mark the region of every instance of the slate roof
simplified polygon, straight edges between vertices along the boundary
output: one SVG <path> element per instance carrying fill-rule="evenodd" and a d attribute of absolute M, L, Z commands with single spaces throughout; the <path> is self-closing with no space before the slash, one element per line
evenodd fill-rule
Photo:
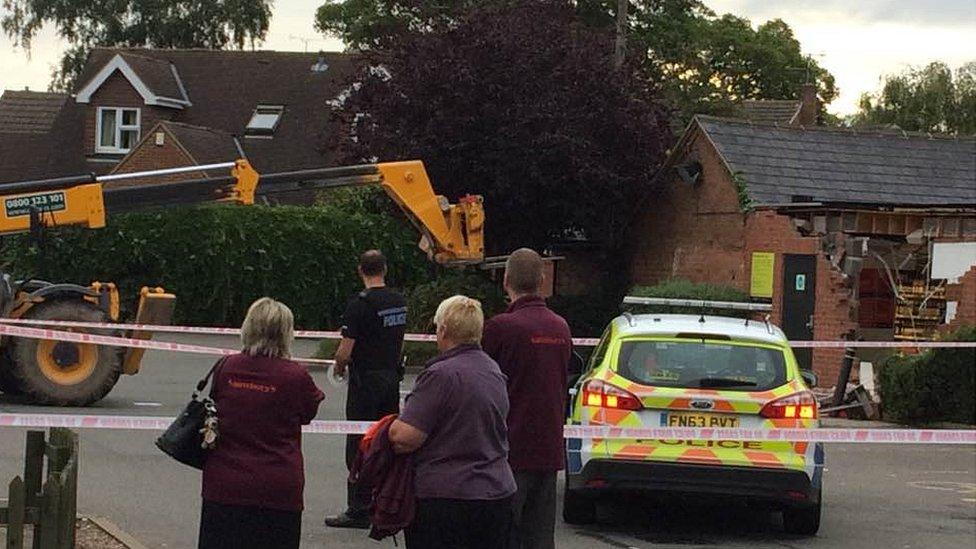
<path fill-rule="evenodd" d="M 153 93 L 159 96 L 175 99 L 187 100 L 179 86 L 178 73 L 169 61 L 148 56 L 130 53 L 123 53 L 122 58 L 129 64 L 139 77 Z M 82 83 L 88 80 L 81 80 Z"/>
<path fill-rule="evenodd" d="M 84 112 L 81 106 L 66 100 L 56 100 L 52 97 L 41 97 L 58 95 L 33 92 L 14 92 L 6 91 L 1 101 L 28 93 L 43 101 L 46 107 L 37 111 L 37 119 L 33 122 L 12 125 L 0 124 L 0 183 L 7 182 L 40 179 L 57 176 L 82 174 L 100 170 L 103 166 L 89 164 L 83 153 Z M 60 102 L 60 109 L 52 114 L 50 107 Z M 45 132 L 33 131 L 43 125 L 49 129 Z"/>
<path fill-rule="evenodd" d="M 809 128 L 753 124 L 747 121 L 699 116 L 694 120 L 714 146 L 731 172 L 741 174 L 750 197 L 758 204 L 783 204 L 801 200 L 828 203 L 916 206 L 976 206 L 976 139 L 885 133 L 868 133 L 845 129 Z"/>
<path fill-rule="evenodd" d="M 69 98 L 67 94 L 27 91 L 19 91 L 7 90 L 0 95 L 0 133 L 35 134 L 44 134 L 50 131 L 64 104 Z"/>
<path fill-rule="evenodd" d="M 759 123 L 780 124 L 784 125 L 793 123 L 799 114 L 802 103 L 800 100 L 743 100 L 740 106 L 740 116 L 744 119 Z"/>
<path fill-rule="evenodd" d="M 226 132 L 209 128 L 174 122 L 161 122 L 160 124 L 173 134 L 186 151 L 190 154 L 197 163 L 201 165 L 232 161 L 239 156 L 233 141 L 233 136 Z"/>

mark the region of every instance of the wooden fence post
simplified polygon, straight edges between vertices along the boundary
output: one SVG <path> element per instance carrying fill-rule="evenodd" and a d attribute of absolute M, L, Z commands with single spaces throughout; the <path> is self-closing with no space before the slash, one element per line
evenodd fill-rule
<path fill-rule="evenodd" d="M 59 500 L 59 506 L 57 516 L 58 532 L 58 549 L 73 549 L 75 538 L 75 526 L 77 498 L 77 481 L 78 455 L 79 447 L 77 434 L 64 428 L 57 436 L 57 443 L 61 445 L 62 454 L 66 457 L 66 462 L 62 464 L 62 468 L 57 474 L 60 489 Z"/>
<path fill-rule="evenodd" d="M 18 476 L 9 483 L 6 549 L 23 549 L 24 535 L 25 501 L 25 489 L 23 480 Z"/>
<path fill-rule="evenodd" d="M 27 507 L 36 507 L 39 495 L 42 487 L 43 471 L 45 451 L 45 433 L 42 431 L 28 431 L 26 436 L 24 482 Z"/>
<path fill-rule="evenodd" d="M 58 475 L 50 475 L 43 486 L 40 507 L 39 527 L 35 532 L 35 549 L 59 549 L 58 538 L 58 511 L 60 504 L 61 488 Z"/>
<path fill-rule="evenodd" d="M 33 549 L 73 549 L 75 540 L 75 527 L 77 508 L 77 487 L 79 452 L 79 436 L 71 430 L 62 428 L 51 428 L 47 442 L 43 431 L 28 431 L 25 454 L 24 479 L 17 477 L 10 482 L 8 489 L 9 507 L 0 509 L 0 524 L 7 523 L 6 549 L 23 549 L 25 523 L 34 525 Z M 41 484 L 46 472 L 47 481 Z M 47 464 L 45 472 L 45 456 Z"/>

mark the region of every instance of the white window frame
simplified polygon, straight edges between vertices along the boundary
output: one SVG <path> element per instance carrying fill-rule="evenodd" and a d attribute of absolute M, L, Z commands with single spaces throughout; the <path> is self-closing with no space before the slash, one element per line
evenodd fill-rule
<path fill-rule="evenodd" d="M 272 138 L 280 125 L 285 109 L 285 105 L 279 105 L 261 104 L 256 106 L 245 127 L 245 137 L 258 138 Z M 255 117 L 260 114 L 265 115 L 276 115 L 274 123 L 270 128 L 256 127 L 252 127 L 251 123 Z M 271 112 L 261 113 L 262 110 Z"/>
<path fill-rule="evenodd" d="M 141 138 L 141 109 L 134 107 L 98 107 L 96 114 L 95 149 L 96 153 L 106 153 L 113 154 L 128 153 L 132 149 L 122 148 L 120 147 L 122 131 L 128 131 L 135 130 L 136 134 L 135 142 L 137 143 Z M 114 140 L 115 146 L 103 146 L 101 143 L 103 111 L 115 111 L 116 115 L 116 124 Z M 122 125 L 123 111 L 135 111 L 136 115 L 136 120 L 134 125 Z"/>

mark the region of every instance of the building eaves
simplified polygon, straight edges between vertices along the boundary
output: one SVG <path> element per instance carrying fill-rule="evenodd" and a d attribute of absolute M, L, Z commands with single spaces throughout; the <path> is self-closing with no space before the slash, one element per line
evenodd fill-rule
<path fill-rule="evenodd" d="M 181 109 L 191 105 L 187 97 L 178 73 L 167 61 L 129 54 L 117 53 L 94 74 L 79 90 L 76 96 L 77 103 L 89 103 L 93 95 L 111 75 L 118 71 L 141 96 L 146 104 L 150 105 Z"/>

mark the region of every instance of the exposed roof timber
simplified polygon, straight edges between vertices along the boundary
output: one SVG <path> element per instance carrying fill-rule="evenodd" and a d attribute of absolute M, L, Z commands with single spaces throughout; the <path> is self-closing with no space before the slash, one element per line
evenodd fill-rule
<path fill-rule="evenodd" d="M 154 93 L 138 75 L 121 54 L 116 54 L 95 76 L 80 89 L 76 96 L 76 102 L 88 104 L 94 94 L 115 71 L 119 71 L 140 95 L 144 99 L 144 104 L 179 109 L 192 105 L 188 100 L 161 96 Z M 185 96 L 185 91 L 173 67 L 174 75 L 181 90 Z"/>

